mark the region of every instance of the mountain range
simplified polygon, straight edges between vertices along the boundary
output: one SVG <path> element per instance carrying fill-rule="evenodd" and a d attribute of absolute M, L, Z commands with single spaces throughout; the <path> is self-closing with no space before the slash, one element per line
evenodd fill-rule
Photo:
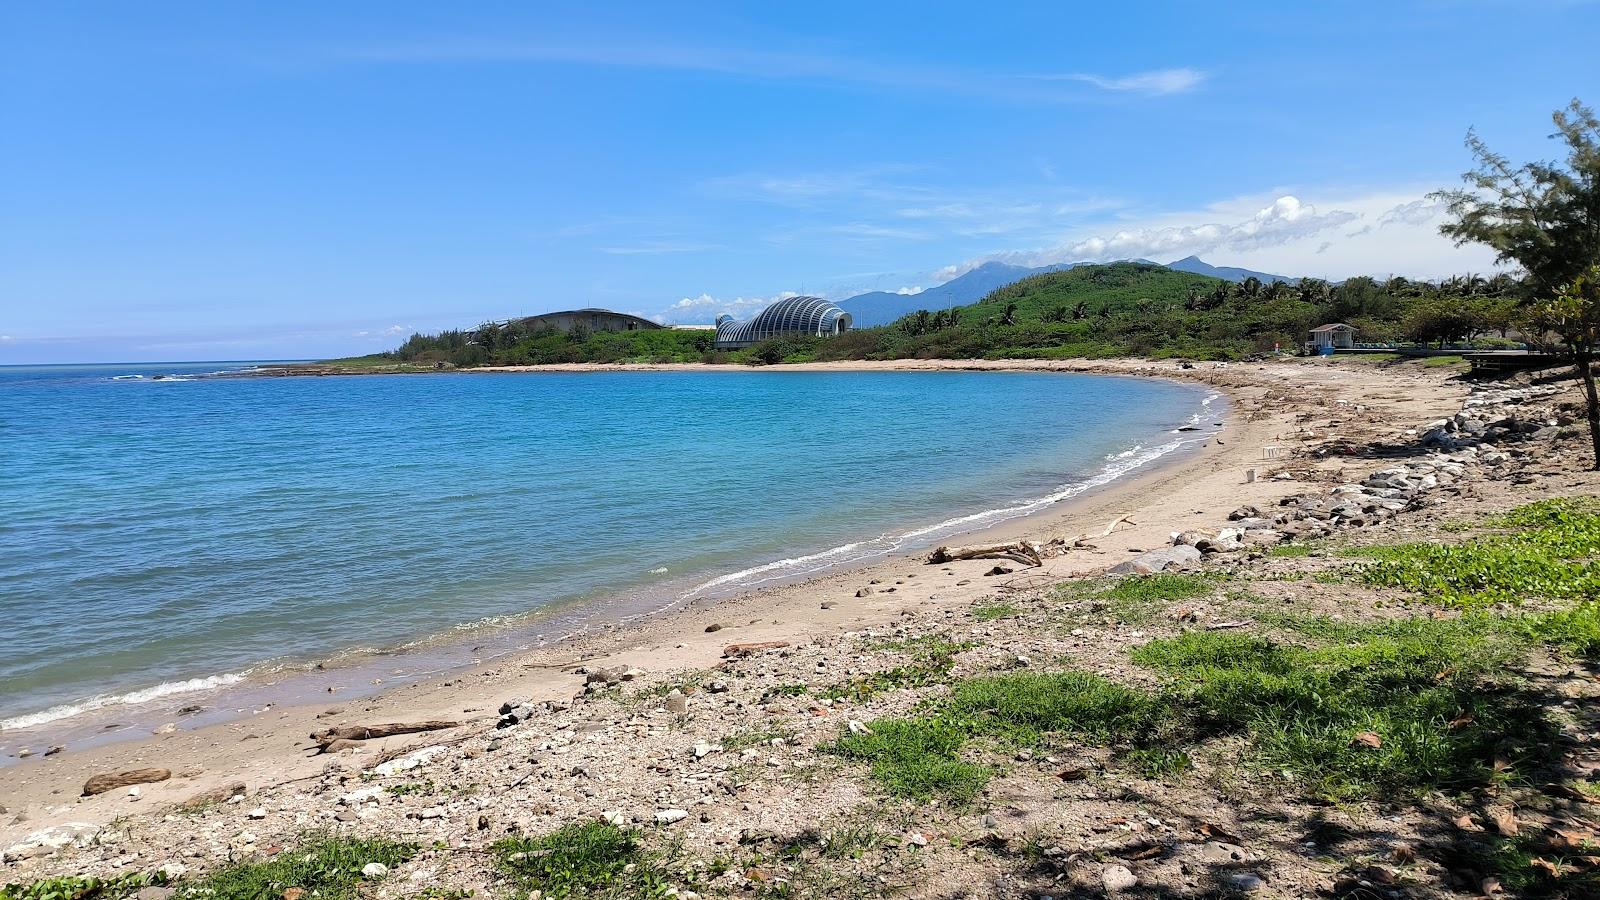
<path fill-rule="evenodd" d="M 876 291 L 856 295 L 839 302 L 839 306 L 851 314 L 854 327 L 861 328 L 889 324 L 910 313 L 924 309 L 933 311 L 974 304 L 996 289 L 1036 274 L 1068 270 L 1087 263 L 1065 263 L 1032 268 L 991 261 L 983 264 L 938 286 L 913 294 L 906 294 Z M 1214 267 L 1193 255 L 1166 265 L 1171 269 L 1239 282 L 1253 276 L 1263 282 L 1278 281 L 1297 283 L 1297 278 L 1257 272 L 1235 267 Z M 1132 262 L 1151 262 L 1143 259 Z"/>

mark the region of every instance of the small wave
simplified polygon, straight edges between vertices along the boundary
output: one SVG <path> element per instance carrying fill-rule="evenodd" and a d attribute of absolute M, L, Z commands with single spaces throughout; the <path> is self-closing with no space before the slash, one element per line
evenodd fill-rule
<path fill-rule="evenodd" d="M 111 376 L 110 380 L 142 380 L 146 377 L 141 374 L 124 374 L 126 375 Z"/>
<path fill-rule="evenodd" d="M 102 695 L 81 702 L 61 705 L 38 712 L 0 720 L 0 731 L 28 728 L 57 721 L 107 707 L 139 704 L 174 695 L 215 689 L 240 683 L 246 678 L 243 673 L 229 673 L 220 675 L 170 682 L 118 695 Z"/>
<path fill-rule="evenodd" d="M 1010 506 L 987 510 L 949 519 L 897 535 L 882 535 L 875 539 L 849 543 L 813 554 L 774 561 L 717 577 L 692 588 L 662 610 L 715 589 L 735 585 L 746 588 L 778 580 L 807 576 L 838 565 L 893 554 L 909 544 L 930 540 L 941 534 L 957 534 L 1029 515 L 1111 482 L 1189 444 L 1207 440 L 1206 436 L 1176 438 L 1151 449 L 1140 445 L 1111 457 L 1112 461 L 1090 478 L 1065 484 L 1049 494 Z"/>

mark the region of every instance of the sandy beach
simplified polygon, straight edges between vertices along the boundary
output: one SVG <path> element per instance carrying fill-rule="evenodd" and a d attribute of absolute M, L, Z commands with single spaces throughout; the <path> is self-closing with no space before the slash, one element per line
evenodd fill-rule
<path fill-rule="evenodd" d="M 488 723 L 503 699 L 563 700 L 583 686 L 573 666 L 624 666 L 656 673 L 711 669 L 729 644 L 769 641 L 806 642 L 819 636 L 876 628 L 924 605 L 966 606 L 999 590 L 1096 573 L 1139 551 L 1166 545 L 1172 532 L 1213 523 L 1228 510 L 1245 503 L 1269 504 L 1276 497 L 1334 477 L 1338 462 L 1309 460 L 1300 449 L 1330 440 L 1392 439 L 1458 406 L 1467 389 L 1425 369 L 1381 369 L 1352 361 L 1182 366 L 1177 362 L 1117 361 L 905 361 L 769 367 L 774 369 L 1037 370 L 1173 378 L 1210 384 L 1227 395 L 1230 405 L 1226 429 L 1197 449 L 1040 514 L 963 538 L 963 543 L 1092 536 L 1095 549 L 1072 552 L 1009 576 L 985 577 L 995 561 L 976 560 L 935 568 L 907 556 L 676 611 L 596 633 L 554 648 L 467 669 L 346 702 L 336 693 L 324 702 L 246 710 L 233 721 L 196 727 L 179 720 L 165 733 L 52 755 L 31 757 L 0 771 L 0 796 L 6 797 L 0 844 L 62 822 L 99 822 L 242 779 L 255 789 L 312 777 L 326 761 L 307 754 L 307 733 L 330 724 L 426 718 Z M 177 777 L 152 787 L 139 807 L 120 792 L 79 800 L 79 789 L 90 774 L 153 765 L 171 769 Z M 887 585 L 862 597 L 856 594 L 869 584 Z M 562 366 L 560 371 L 582 371 L 596 367 Z M 1250 468 L 1260 475 L 1254 483 L 1245 482 Z"/>

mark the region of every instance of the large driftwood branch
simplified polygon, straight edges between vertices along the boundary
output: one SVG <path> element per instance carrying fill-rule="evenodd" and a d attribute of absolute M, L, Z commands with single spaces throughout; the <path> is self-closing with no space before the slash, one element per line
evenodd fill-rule
<path fill-rule="evenodd" d="M 441 720 L 430 720 L 410 723 L 388 723 L 360 726 L 341 726 L 311 733 L 310 738 L 320 746 L 323 752 L 333 752 L 334 745 L 338 744 L 338 750 L 349 746 L 348 742 L 369 740 L 398 735 L 453 728 L 463 723 Z"/>
<path fill-rule="evenodd" d="M 1000 544 L 980 545 L 954 548 L 943 546 L 936 548 L 927 559 L 928 564 L 937 564 L 960 560 L 966 560 L 984 558 L 1000 558 L 1012 560 L 1025 565 L 1036 566 L 1043 566 L 1043 553 L 1038 545 L 1025 541 L 1017 541 Z"/>
<path fill-rule="evenodd" d="M 1132 521 L 1131 514 L 1124 514 L 1112 520 L 1103 532 L 1101 536 L 1107 536 L 1111 534 L 1119 524 L 1126 522 L 1129 524 L 1137 524 Z"/>

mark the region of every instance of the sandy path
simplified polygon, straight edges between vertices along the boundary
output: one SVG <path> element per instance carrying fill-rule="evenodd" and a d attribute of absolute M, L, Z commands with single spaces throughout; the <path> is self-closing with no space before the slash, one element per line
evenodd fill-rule
<path fill-rule="evenodd" d="M 994 561 L 972 561 L 934 568 L 906 556 L 664 615 L 546 650 L 516 656 L 355 701 L 260 710 L 239 720 L 23 761 L 0 771 L 0 844 L 54 823 L 101 822 L 239 779 L 254 789 L 316 775 L 327 759 L 306 756 L 308 732 L 328 725 L 438 718 L 466 720 L 491 716 L 505 698 L 555 699 L 573 696 L 583 681 L 560 665 L 580 658 L 659 671 L 709 669 L 729 642 L 795 640 L 880 624 L 924 603 L 965 604 L 1035 582 L 1100 571 L 1128 557 L 1131 550 L 1165 546 L 1172 531 L 1212 525 L 1240 504 L 1270 505 L 1279 497 L 1337 477 L 1338 459 L 1264 459 L 1265 446 L 1292 448 L 1335 437 L 1358 441 L 1397 435 L 1456 409 L 1467 390 L 1436 369 L 1381 367 L 1349 360 L 1284 362 L 1184 369 L 1170 362 L 907 361 L 770 367 L 777 370 L 952 369 L 1065 371 L 1169 377 L 1204 382 L 1226 392 L 1233 404 L 1226 431 L 1180 461 L 1125 480 L 1030 518 L 1006 523 L 969 539 L 1095 535 L 1095 547 L 1050 560 L 1043 569 L 987 578 Z M 93 773 L 140 767 L 162 766 L 176 773 L 172 780 L 146 787 L 139 801 L 121 791 L 79 800 L 81 785 Z M 1132 521 L 1109 536 L 1098 537 L 1112 519 L 1126 514 Z M 1282 467 L 1302 477 L 1280 480 L 1265 477 Z M 875 592 L 858 599 L 856 591 L 877 579 Z M 1263 478 L 1247 485 L 1244 473 L 1259 468 Z M 565 365 L 560 371 L 589 371 L 602 367 Z M 406 738 L 373 743 L 373 753 Z M 681 367 L 629 366 L 608 368 L 657 370 Z"/>

